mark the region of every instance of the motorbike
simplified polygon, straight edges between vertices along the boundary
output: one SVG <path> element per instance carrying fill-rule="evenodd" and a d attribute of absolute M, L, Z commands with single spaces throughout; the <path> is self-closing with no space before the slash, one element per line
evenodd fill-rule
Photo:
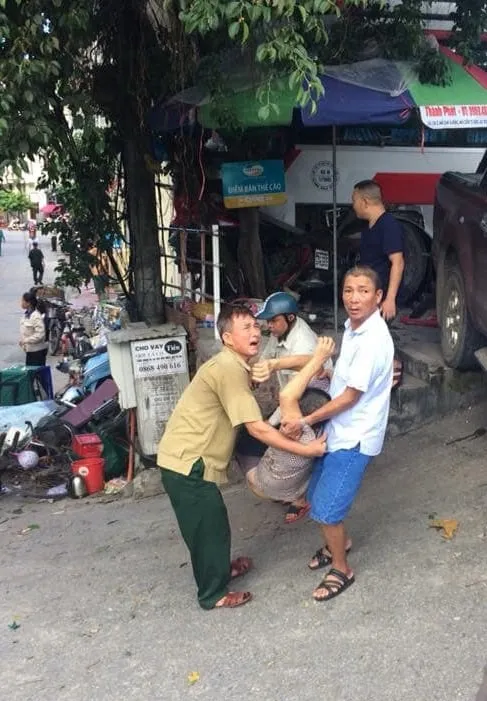
<path fill-rule="evenodd" d="M 25 422 L 25 426 L 12 426 L 7 432 L 0 435 L 0 456 L 8 454 L 14 455 L 29 448 L 38 451 L 44 447 L 61 455 L 65 453 L 65 449 L 70 447 L 74 435 L 87 432 L 110 433 L 126 426 L 126 412 L 120 408 L 118 400 L 118 388 L 114 381 L 109 379 L 76 406 L 72 406 L 69 402 L 58 401 L 54 411 L 48 415 L 40 419 L 35 427 L 29 422 Z"/>
<path fill-rule="evenodd" d="M 67 384 L 55 397 L 59 400 L 74 405 L 79 403 L 82 399 L 91 394 L 107 380 L 111 378 L 111 374 L 108 353 L 105 346 L 89 351 L 79 358 L 72 360 L 64 360 L 57 364 L 56 368 L 61 372 L 69 375 L 69 380 Z"/>

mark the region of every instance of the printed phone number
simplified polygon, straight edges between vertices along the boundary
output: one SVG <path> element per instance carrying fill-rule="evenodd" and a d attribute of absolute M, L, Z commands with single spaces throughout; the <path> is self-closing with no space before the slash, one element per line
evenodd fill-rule
<path fill-rule="evenodd" d="M 178 370 L 183 370 L 183 362 L 177 363 L 163 363 L 156 365 L 152 365 L 138 366 L 137 371 L 142 374 L 143 373 L 147 373 L 159 371 Z"/>

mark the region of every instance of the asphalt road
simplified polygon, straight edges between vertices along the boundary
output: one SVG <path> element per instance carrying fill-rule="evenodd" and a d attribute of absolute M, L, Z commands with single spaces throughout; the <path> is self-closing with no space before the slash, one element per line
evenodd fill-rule
<path fill-rule="evenodd" d="M 21 295 L 33 286 L 33 277 L 28 257 L 28 232 L 5 230 L 6 241 L 2 247 L 2 256 L 0 256 L 0 306 L 2 322 L 2 331 L 0 335 L 0 368 L 23 362 L 25 356 L 18 346 L 19 334 L 19 323 L 22 312 L 20 306 Z M 50 241 L 45 237 L 38 235 L 39 244 L 45 256 L 46 268 L 44 276 L 44 283 L 53 283 L 55 276 L 54 269 L 57 263 L 58 255 L 51 252 Z"/>

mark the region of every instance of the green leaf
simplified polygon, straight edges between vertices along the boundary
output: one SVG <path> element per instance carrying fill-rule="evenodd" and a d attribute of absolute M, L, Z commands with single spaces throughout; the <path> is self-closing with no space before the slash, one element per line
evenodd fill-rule
<path fill-rule="evenodd" d="M 306 9 L 302 4 L 298 4 L 297 7 L 298 10 L 301 15 L 301 18 L 304 25 L 307 21 L 308 15 L 308 13 Z"/>
<path fill-rule="evenodd" d="M 243 32 L 242 43 L 246 43 L 249 37 L 249 27 L 247 23 L 248 22 L 242 22 L 242 28 Z"/>
<path fill-rule="evenodd" d="M 258 116 L 261 121 L 266 121 L 269 119 L 270 113 L 270 105 L 268 104 L 260 107 L 258 111 Z"/>
<path fill-rule="evenodd" d="M 28 103 L 32 103 L 34 99 L 34 97 L 33 93 L 29 90 L 28 90 L 24 92 L 24 96 L 26 100 Z"/>
<path fill-rule="evenodd" d="M 231 39 L 235 39 L 238 34 L 240 31 L 240 22 L 234 22 L 232 23 L 231 23 L 228 29 L 228 34 Z"/>
<path fill-rule="evenodd" d="M 303 78 L 302 71 L 298 70 L 294 70 L 291 74 L 289 78 L 289 86 L 291 90 L 298 87 L 301 83 Z"/>
<path fill-rule="evenodd" d="M 263 7 L 260 5 L 253 5 L 248 9 L 248 13 L 250 20 L 254 23 L 258 21 L 262 15 L 263 13 Z"/>
<path fill-rule="evenodd" d="M 226 17 L 230 19 L 234 18 L 235 17 L 240 16 L 240 3 L 238 2 L 230 2 L 227 6 L 225 10 Z"/>

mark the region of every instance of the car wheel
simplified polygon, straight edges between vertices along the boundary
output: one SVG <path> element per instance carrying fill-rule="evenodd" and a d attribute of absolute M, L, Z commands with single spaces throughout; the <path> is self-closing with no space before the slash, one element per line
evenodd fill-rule
<path fill-rule="evenodd" d="M 421 290 L 424 283 L 428 269 L 428 264 L 429 254 L 424 237 L 420 231 L 415 227 L 404 221 L 401 222 L 404 232 L 404 251 L 405 267 L 402 284 L 402 296 L 405 302 L 412 300 Z"/>
<path fill-rule="evenodd" d="M 464 370 L 478 367 L 474 352 L 484 344 L 483 338 L 473 325 L 466 303 L 465 285 L 461 271 L 457 263 L 452 263 L 446 268 L 444 276 L 444 285 L 441 295 L 440 321 L 441 335 L 441 345 L 443 356 L 448 365 L 454 368 Z"/>

